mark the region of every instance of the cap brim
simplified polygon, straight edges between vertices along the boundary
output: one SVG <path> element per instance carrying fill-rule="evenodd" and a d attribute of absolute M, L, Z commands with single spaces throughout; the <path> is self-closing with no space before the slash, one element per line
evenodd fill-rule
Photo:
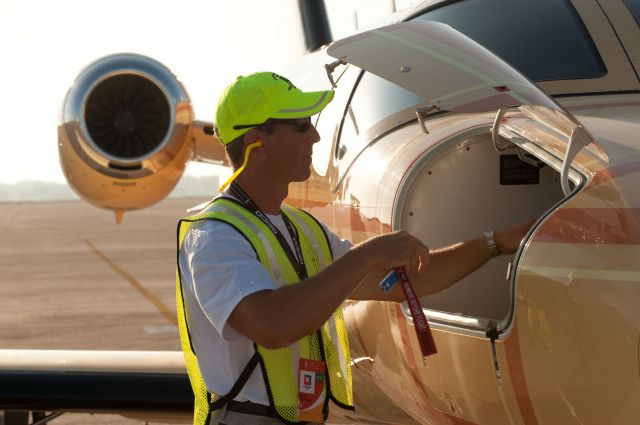
<path fill-rule="evenodd" d="M 334 94 L 334 90 L 326 90 L 328 91 L 306 92 L 298 92 L 292 99 L 290 93 L 287 100 L 287 105 L 274 113 L 272 118 L 283 119 L 302 118 L 312 116 L 322 111 L 333 98 Z"/>

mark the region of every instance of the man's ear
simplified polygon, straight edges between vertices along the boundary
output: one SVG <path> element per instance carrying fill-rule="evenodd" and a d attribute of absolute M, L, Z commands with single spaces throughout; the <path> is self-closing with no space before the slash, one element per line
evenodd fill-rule
<path fill-rule="evenodd" d="M 244 149 L 245 149 L 252 144 L 261 141 L 261 136 L 258 130 L 256 129 L 251 129 L 251 130 L 247 132 L 244 136 Z"/>
<path fill-rule="evenodd" d="M 264 152 L 263 148 L 264 144 L 262 140 L 262 135 L 259 131 L 253 128 L 246 133 L 245 132 L 244 139 L 244 150 L 250 149 L 254 151 L 254 155 L 259 155 Z M 250 146 L 255 145 L 252 147 Z"/>

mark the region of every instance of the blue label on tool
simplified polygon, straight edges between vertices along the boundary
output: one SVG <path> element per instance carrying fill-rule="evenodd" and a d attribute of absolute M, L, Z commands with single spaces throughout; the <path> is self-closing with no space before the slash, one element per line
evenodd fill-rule
<path fill-rule="evenodd" d="M 396 283 L 398 282 L 398 278 L 396 273 L 395 270 L 391 270 L 387 276 L 379 283 L 379 286 L 385 293 L 391 290 Z"/>

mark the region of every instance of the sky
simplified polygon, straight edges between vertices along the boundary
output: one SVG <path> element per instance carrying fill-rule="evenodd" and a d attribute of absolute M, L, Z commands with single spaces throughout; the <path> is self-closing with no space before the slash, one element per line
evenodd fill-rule
<path fill-rule="evenodd" d="M 57 132 L 60 109 L 66 93 L 80 70 L 102 56 L 120 52 L 134 52 L 153 57 L 168 66 L 184 84 L 190 96 L 197 119 L 211 121 L 220 92 L 238 75 L 261 70 L 269 70 L 286 73 L 305 52 L 296 0 L 171 0 L 112 0 L 108 2 L 96 2 L 84 0 L 0 0 L 0 135 L 0 184 L 10 184 L 26 180 L 38 180 L 64 183 L 64 177 L 58 161 Z M 397 3 L 410 4 L 416 2 L 392 0 L 326 0 L 334 38 L 340 38 L 355 31 L 356 22 L 361 25 L 377 20 L 390 13 Z M 200 176 L 220 172 L 219 167 L 197 165 L 187 168 L 187 175 Z"/>

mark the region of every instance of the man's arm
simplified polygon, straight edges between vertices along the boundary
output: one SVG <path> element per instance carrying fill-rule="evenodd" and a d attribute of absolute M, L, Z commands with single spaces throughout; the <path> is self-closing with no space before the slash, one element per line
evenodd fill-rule
<path fill-rule="evenodd" d="M 238 304 L 227 322 L 237 331 L 266 348 L 284 347 L 319 328 L 345 299 L 403 301 L 404 296 L 399 285 L 387 293 L 381 291 L 377 285 L 391 269 L 398 266 L 405 266 L 419 296 L 431 295 L 447 288 L 484 264 L 491 258 L 491 253 L 483 236 L 430 252 L 421 241 L 404 231 L 399 231 L 373 238 L 354 247 L 344 255 L 318 274 L 302 282 L 273 290 L 257 292 L 246 297 Z M 512 227 L 496 231 L 496 242 L 501 254 L 513 254 L 533 222 L 528 221 Z"/>
<path fill-rule="evenodd" d="M 414 268 L 407 268 L 409 276 L 419 297 L 432 295 L 450 287 L 466 276 L 479 268 L 493 257 L 484 236 L 476 238 L 431 251 L 429 257 L 429 264 L 424 273 L 420 273 Z M 381 300 L 401 302 L 405 300 L 402 290 L 398 284 L 389 292 L 385 293 L 379 289 L 378 285 L 388 272 L 381 274 L 373 272 L 368 274 L 361 285 L 353 293 L 349 298 L 359 300 Z M 513 226 L 495 231 L 495 240 L 499 252 L 506 255 L 514 253 L 518 248 L 521 241 L 533 224 L 533 221 L 526 221 Z"/>
<path fill-rule="evenodd" d="M 415 269 L 423 270 L 428 258 L 428 249 L 418 239 L 403 231 L 399 231 L 373 238 L 354 247 L 343 256 L 316 275 L 294 285 L 285 286 L 272 291 L 260 291 L 245 297 L 236 307 L 227 321 L 234 329 L 260 345 L 270 348 L 284 347 L 319 328 L 364 279 L 368 273 L 383 275 L 391 268 L 400 264 Z"/>

